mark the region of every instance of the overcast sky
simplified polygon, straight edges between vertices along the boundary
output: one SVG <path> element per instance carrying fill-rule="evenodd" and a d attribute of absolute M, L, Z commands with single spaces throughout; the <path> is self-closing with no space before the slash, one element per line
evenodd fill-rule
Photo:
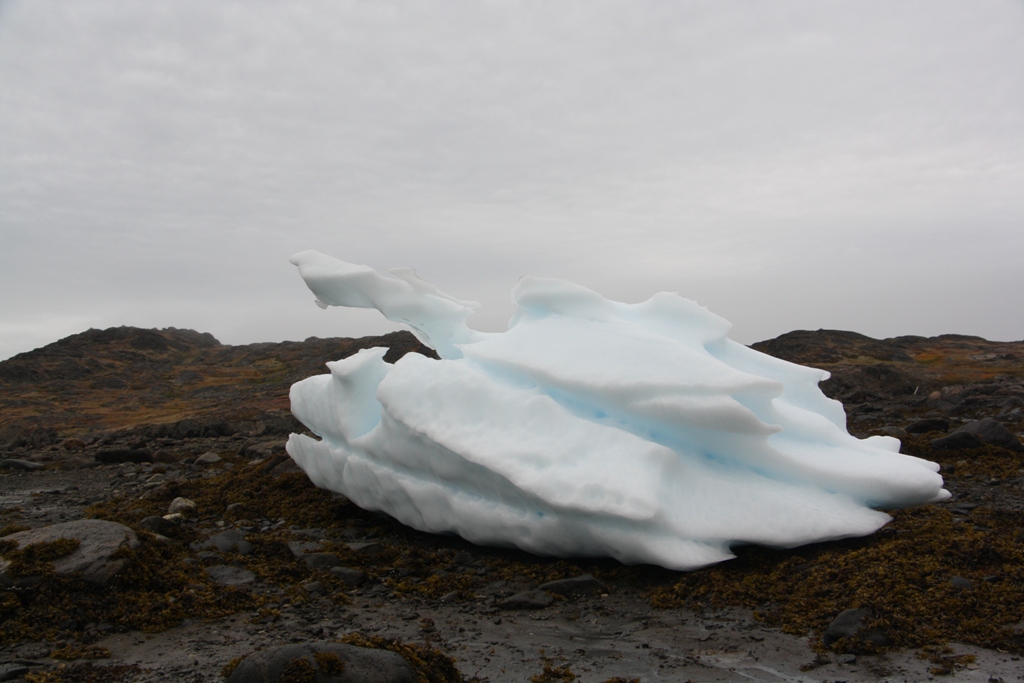
<path fill-rule="evenodd" d="M 317 308 L 288 257 L 306 248 L 379 268 L 406 265 L 453 296 L 483 303 L 469 323 L 482 330 L 502 330 L 511 314 L 508 291 L 523 274 L 568 278 L 620 301 L 640 301 L 659 291 L 677 291 L 733 322 L 733 339 L 749 343 L 795 329 L 844 328 L 877 337 L 963 333 L 1001 340 L 1024 340 L 1024 3 L 1007 1 L 703 2 L 636 1 L 414 2 L 0 0 L 0 359 L 86 329 L 123 325 L 194 328 L 231 343 L 371 334 L 395 328 L 374 312 Z"/>

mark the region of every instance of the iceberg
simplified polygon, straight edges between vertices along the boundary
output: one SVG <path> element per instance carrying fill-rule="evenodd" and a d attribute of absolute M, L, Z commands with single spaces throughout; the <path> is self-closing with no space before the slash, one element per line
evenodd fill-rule
<path fill-rule="evenodd" d="M 290 258 L 321 306 L 374 307 L 390 320 L 404 324 L 441 359 L 410 353 L 391 365 L 382 360 L 387 349 L 373 348 L 327 365 L 330 372 L 297 382 L 289 392 L 293 414 L 319 438 L 291 434 L 286 451 L 317 486 L 339 492 L 363 508 L 381 511 L 418 530 L 458 535 L 476 544 L 516 547 L 535 554 L 559 556 L 608 556 L 628 564 L 648 563 L 687 571 L 734 557 L 730 548 L 741 543 L 786 547 L 873 533 L 892 518 L 878 509 L 925 504 L 948 498 L 937 464 L 899 452 L 899 440 L 889 437 L 856 438 L 847 432 L 842 404 L 826 397 L 817 386 L 829 373 L 770 357 L 726 338 L 731 324 L 692 301 L 666 292 L 634 305 L 611 301 L 580 285 L 553 279 L 525 276 L 512 291 L 515 312 L 505 333 L 483 333 L 465 325 L 477 304 L 452 298 L 404 267 L 381 272 L 308 250 Z"/>

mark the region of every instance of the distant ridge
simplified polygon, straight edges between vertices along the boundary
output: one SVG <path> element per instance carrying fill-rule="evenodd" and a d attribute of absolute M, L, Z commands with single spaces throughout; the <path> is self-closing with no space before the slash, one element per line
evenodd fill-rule
<path fill-rule="evenodd" d="M 62 436 L 180 420 L 191 417 L 217 415 L 226 419 L 251 420 L 264 413 L 288 413 L 288 387 L 302 378 L 327 372 L 325 363 L 354 354 L 361 349 L 381 346 L 391 349 L 384 358 L 391 363 L 410 351 L 434 355 L 408 332 L 396 332 L 377 337 L 320 339 L 313 337 L 301 342 L 260 343 L 234 346 L 222 344 L 210 334 L 173 328 L 153 329 L 118 327 L 102 330 L 90 329 L 0 362 L 0 431 L 9 434 L 44 427 L 54 429 Z"/>
<path fill-rule="evenodd" d="M 90 329 L 0 362 L 0 446 L 29 434 L 48 440 L 148 425 L 168 425 L 196 419 L 241 422 L 261 420 L 294 424 L 289 412 L 288 392 L 291 384 L 306 377 L 327 372 L 324 364 L 375 346 L 390 348 L 384 359 L 391 363 L 410 351 L 437 357 L 407 332 L 360 338 L 310 338 L 303 341 L 269 342 L 233 346 L 222 344 L 210 334 L 188 329 L 119 327 L 101 330 Z M 933 337 L 907 336 L 879 340 L 854 332 L 834 330 L 797 330 L 751 345 L 754 349 L 785 360 L 828 370 L 833 376 L 821 385 L 827 395 L 844 402 L 852 426 L 890 415 L 934 411 L 951 414 L 980 407 L 1016 422 L 1024 405 L 1024 342 L 991 342 L 978 337 L 950 334 Z"/>

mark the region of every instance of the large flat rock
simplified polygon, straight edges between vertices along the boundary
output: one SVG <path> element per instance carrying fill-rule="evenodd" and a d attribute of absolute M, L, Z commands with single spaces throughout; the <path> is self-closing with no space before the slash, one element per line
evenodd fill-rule
<path fill-rule="evenodd" d="M 63 538 L 79 540 L 80 546 L 73 552 L 52 562 L 55 573 L 59 575 L 79 574 L 83 580 L 103 586 L 127 565 L 128 559 L 113 556 L 123 548 L 137 548 L 139 542 L 133 530 L 119 523 L 104 520 L 82 519 L 15 533 L 3 538 L 17 544 L 19 549 L 38 543 L 52 542 Z"/>

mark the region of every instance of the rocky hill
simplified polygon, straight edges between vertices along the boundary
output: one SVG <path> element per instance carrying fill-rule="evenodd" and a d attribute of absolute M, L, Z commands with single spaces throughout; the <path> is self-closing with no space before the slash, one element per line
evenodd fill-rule
<path fill-rule="evenodd" d="M 391 363 L 410 351 L 437 357 L 406 331 L 358 339 L 338 338 L 232 346 L 220 344 L 211 334 L 170 328 L 160 330 L 121 327 L 102 330 L 91 329 L 0 362 L 0 449 L 40 447 L 71 437 L 88 440 L 104 433 L 152 424 L 151 433 L 175 437 L 199 436 L 212 424 L 222 431 L 226 422 L 237 431 L 302 429 L 288 412 L 289 385 L 305 377 L 326 372 L 325 363 L 347 357 L 362 349 L 381 346 L 391 349 L 384 359 Z"/>
<path fill-rule="evenodd" d="M 788 361 L 828 370 L 832 376 L 821 385 L 826 394 L 844 403 L 853 433 L 863 432 L 886 423 L 896 424 L 927 414 L 955 419 L 983 415 L 1014 424 L 1019 431 L 1024 414 L 1024 342 L 991 342 L 979 337 L 949 334 L 932 337 L 907 336 L 878 340 L 853 332 L 828 330 L 790 332 L 773 339 L 752 344 L 754 349 Z"/>
<path fill-rule="evenodd" d="M 302 428 L 288 413 L 288 391 L 291 383 L 325 371 L 325 363 L 376 345 L 391 348 L 385 360 L 393 362 L 409 351 L 437 357 L 406 331 L 358 339 L 338 338 L 232 346 L 219 343 L 212 335 L 191 330 L 122 327 L 82 332 L 0 362 L 0 452 L 42 447 L 71 437 L 87 441 L 115 431 L 150 426 L 149 435 L 182 438 L 219 430 L 288 432 Z M 884 423 L 896 424 L 931 412 L 953 418 L 982 413 L 1020 426 L 1024 404 L 1024 342 L 992 342 L 976 337 L 945 335 L 929 338 L 909 336 L 878 340 L 852 332 L 822 330 L 792 332 L 752 345 L 756 350 L 796 363 L 827 369 L 833 376 L 821 385 L 826 394 L 845 403 L 853 433 L 863 433 Z"/>

